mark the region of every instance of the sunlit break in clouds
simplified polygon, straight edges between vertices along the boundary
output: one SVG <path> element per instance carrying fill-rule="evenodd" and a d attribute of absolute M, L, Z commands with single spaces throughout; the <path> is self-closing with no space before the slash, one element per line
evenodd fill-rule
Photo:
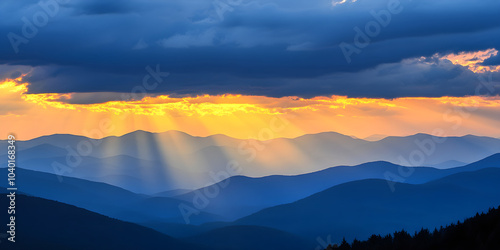
<path fill-rule="evenodd" d="M 2 90 L 2 107 L 8 108 L 3 110 L 1 118 L 13 124 L 17 124 L 23 138 L 28 139 L 51 133 L 67 133 L 85 135 L 84 131 L 90 131 L 101 119 L 108 118 L 113 122 L 115 129 L 109 134 L 102 134 L 102 136 L 119 135 L 137 130 L 160 132 L 171 130 L 179 130 L 193 135 L 204 136 L 215 134 L 223 134 L 238 138 L 247 138 L 267 125 L 273 117 L 280 117 L 289 121 L 292 126 L 287 130 L 274 136 L 279 137 L 295 137 L 305 134 L 334 131 L 362 138 L 375 134 L 387 134 L 404 135 L 421 132 L 432 133 L 434 127 L 452 128 L 456 122 L 453 117 L 460 118 L 463 112 L 469 113 L 465 108 L 472 108 L 476 111 L 471 113 L 474 119 L 465 119 L 459 130 L 447 129 L 449 135 L 478 134 L 496 136 L 499 122 L 496 115 L 500 106 L 500 98 L 483 96 L 427 98 L 399 98 L 395 99 L 351 98 L 343 96 L 318 97 L 312 98 L 288 97 L 277 98 L 261 96 L 229 95 L 206 95 L 191 97 L 170 97 L 166 95 L 147 96 L 140 100 L 120 101 L 112 101 L 90 104 L 75 104 L 70 101 L 86 93 L 53 94 L 27 94 L 27 84 L 18 83 L 14 80 L 9 80 L 0 84 Z M 21 124 L 41 117 L 46 117 L 37 122 L 37 129 Z M 418 127 L 405 125 L 418 122 Z"/>
<path fill-rule="evenodd" d="M 500 65 L 492 66 L 487 66 L 481 65 L 485 60 L 498 55 L 498 50 L 494 49 L 488 49 L 488 50 L 473 52 L 463 52 L 456 54 L 451 53 L 447 55 L 441 56 L 440 59 L 446 59 L 450 61 L 454 64 L 463 66 L 468 67 L 472 71 L 476 73 L 495 72 L 500 72 Z"/>

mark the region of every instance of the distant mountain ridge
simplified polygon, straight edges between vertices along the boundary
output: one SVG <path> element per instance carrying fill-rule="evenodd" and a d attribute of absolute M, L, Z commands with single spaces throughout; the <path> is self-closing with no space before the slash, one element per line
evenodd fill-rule
<path fill-rule="evenodd" d="M 345 165 L 351 166 L 374 161 L 385 161 L 400 165 L 419 163 L 415 166 L 440 166 L 447 168 L 469 163 L 479 160 L 500 151 L 500 139 L 468 135 L 461 137 L 437 137 L 425 134 L 419 134 L 403 137 L 390 136 L 380 140 L 371 142 L 332 132 L 305 135 L 295 138 L 276 138 L 264 142 L 235 139 L 224 135 L 216 135 L 205 137 L 195 137 L 179 131 L 170 131 L 162 133 L 153 133 L 142 131 L 137 131 L 118 137 L 112 136 L 97 140 L 75 135 L 53 135 L 18 142 L 18 161 L 24 168 L 51 173 L 57 173 L 52 165 L 56 162 L 69 171 L 59 171 L 64 176 L 69 176 L 113 184 L 136 192 L 152 194 L 177 189 L 195 189 L 221 181 L 213 179 L 211 173 L 226 175 L 242 175 L 252 177 L 259 177 L 273 175 L 295 175 L 319 171 L 330 167 Z M 226 166 L 237 162 L 239 173 L 229 173 Z M 89 153 L 75 156 L 76 151 L 85 149 L 83 145 L 92 145 Z M 415 161 L 415 155 L 423 156 L 422 161 Z M 68 159 L 72 161 L 77 166 L 69 166 Z M 149 182 L 140 182 L 148 175 Z M 0 162 L 0 167 L 5 167 L 6 162 Z M 0 140 L 0 147 L 7 142 Z"/>
<path fill-rule="evenodd" d="M 370 141 L 378 141 L 383 139 L 389 136 L 385 135 L 377 134 L 372 134 L 374 135 L 371 135 L 367 137 L 363 138 L 363 140 Z"/>

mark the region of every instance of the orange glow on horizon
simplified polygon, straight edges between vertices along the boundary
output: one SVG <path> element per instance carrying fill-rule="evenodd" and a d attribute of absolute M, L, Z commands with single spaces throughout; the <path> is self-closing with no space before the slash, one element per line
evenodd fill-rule
<path fill-rule="evenodd" d="M 494 117 L 500 117 L 500 96 L 491 97 L 473 96 L 469 97 L 411 98 L 384 99 L 366 98 L 350 98 L 343 96 L 319 97 L 311 98 L 287 97 L 277 98 L 261 96 L 229 95 L 203 96 L 175 98 L 165 95 L 146 97 L 140 100 L 115 101 L 93 104 L 72 104 L 67 102 L 81 93 L 59 94 L 27 94 L 27 83 L 19 83 L 20 78 L 0 83 L 0 122 L 9 126 L 1 126 L 0 133 L 4 135 L 13 132 L 21 139 L 25 140 L 49 134 L 62 133 L 81 135 L 97 138 L 113 135 L 120 135 L 137 130 L 143 130 L 153 132 L 163 132 L 169 130 L 179 130 L 195 136 L 206 136 L 216 134 L 222 134 L 237 138 L 257 138 L 262 130 L 270 127 L 273 119 L 278 118 L 289 122 L 285 130 L 273 133 L 273 137 L 296 137 L 306 134 L 333 131 L 362 138 L 375 134 L 396 135 L 405 135 L 417 133 L 433 133 L 434 128 L 442 128 L 450 135 L 476 134 L 500 137 L 500 121 Z M 107 124 L 108 129 L 101 129 L 103 122 Z M 88 132 L 98 129 L 99 133 Z M 460 118 L 460 126 L 455 126 Z"/>

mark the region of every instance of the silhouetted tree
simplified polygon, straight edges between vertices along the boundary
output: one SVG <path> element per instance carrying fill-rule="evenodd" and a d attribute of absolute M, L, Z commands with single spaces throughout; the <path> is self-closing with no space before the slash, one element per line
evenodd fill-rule
<path fill-rule="evenodd" d="M 351 250 L 351 248 L 350 244 L 346 241 L 345 237 L 344 237 L 341 244 L 338 249 L 341 250 Z"/>
<path fill-rule="evenodd" d="M 488 213 L 478 213 L 472 218 L 467 219 L 463 222 L 458 221 L 456 224 L 451 224 L 446 227 L 441 226 L 439 230 L 435 228 L 432 235 L 428 229 L 422 228 L 419 232 L 415 232 L 413 237 L 407 232 L 403 230 L 396 232 L 392 235 L 386 235 L 384 238 L 379 235 L 371 235 L 367 241 L 360 241 L 355 238 L 350 246 L 344 238 L 340 246 L 333 248 L 326 248 L 329 250 L 335 249 L 350 250 L 425 250 L 429 249 L 433 250 L 448 249 L 500 249 L 500 207 L 496 208 L 490 208 Z"/>

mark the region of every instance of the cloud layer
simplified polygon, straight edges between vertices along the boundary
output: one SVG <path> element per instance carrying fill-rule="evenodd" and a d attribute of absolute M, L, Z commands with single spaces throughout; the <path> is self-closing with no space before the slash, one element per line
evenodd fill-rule
<path fill-rule="evenodd" d="M 289 96 L 309 97 L 337 95 L 391 98 L 414 96 L 457 96 L 476 95 L 481 78 L 489 78 L 493 95 L 500 93 L 498 72 L 474 73 L 469 67 L 434 57 L 453 53 L 482 51 L 500 48 L 500 21 L 498 17 L 499 1 L 493 0 L 476 1 L 454 0 L 432 1 L 428 0 L 412 1 L 405 0 L 347 1 L 313 0 L 309 1 L 287 0 L 248 0 L 138 1 L 43 0 L 39 1 L 24 1 L 0 4 L 1 23 L 0 60 L 0 78 L 14 78 L 24 73 L 23 82 L 29 82 L 29 93 L 112 92 L 129 92 L 143 81 L 149 66 L 170 73 L 167 79 L 149 92 L 176 95 L 223 94 L 227 93 L 276 97 Z M 499 65 L 497 54 L 485 60 L 482 65 Z M 339 44 L 347 44 L 351 50 L 347 60 Z"/>

